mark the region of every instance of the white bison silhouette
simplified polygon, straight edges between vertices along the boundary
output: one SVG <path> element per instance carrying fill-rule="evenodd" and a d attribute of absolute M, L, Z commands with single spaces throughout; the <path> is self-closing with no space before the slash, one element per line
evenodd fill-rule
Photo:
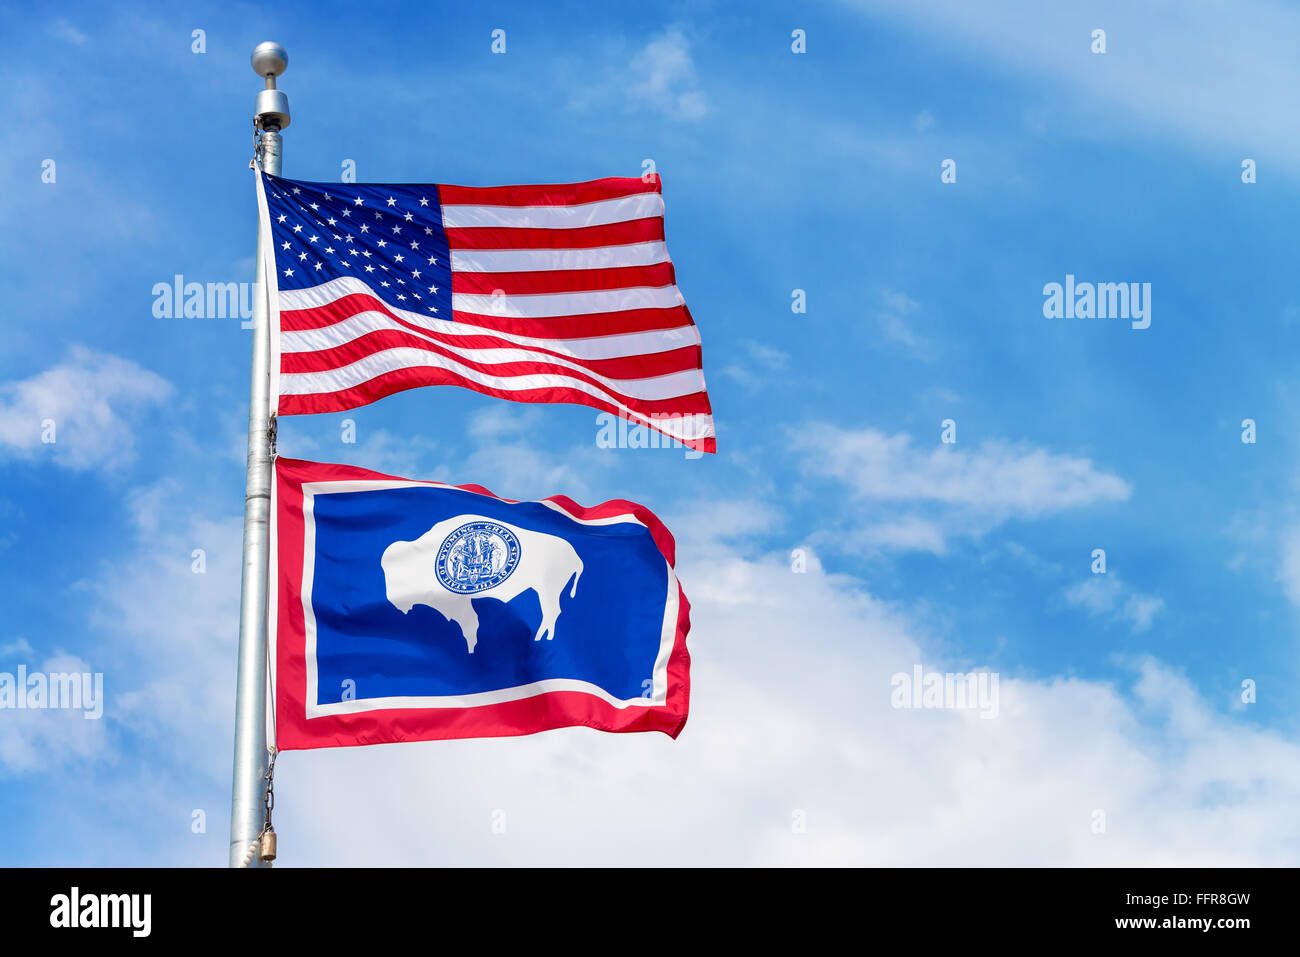
<path fill-rule="evenodd" d="M 417 604 L 427 605 L 459 625 L 471 655 L 477 642 L 479 621 L 471 600 L 478 598 L 493 598 L 508 602 L 530 588 L 537 593 L 542 612 L 542 620 L 534 638 L 551 640 L 560 611 L 560 597 L 565 586 L 572 579 L 571 597 L 576 595 L 577 581 L 583 570 L 583 563 L 570 543 L 563 538 L 518 527 L 500 520 L 477 515 L 461 515 L 440 522 L 414 541 L 397 541 L 386 548 L 381 558 L 388 601 L 405 615 Z M 477 522 L 491 523 L 508 529 L 517 537 L 520 547 L 517 565 L 505 580 L 495 586 L 461 595 L 444 587 L 436 572 L 438 553 L 446 538 L 464 525 Z"/>

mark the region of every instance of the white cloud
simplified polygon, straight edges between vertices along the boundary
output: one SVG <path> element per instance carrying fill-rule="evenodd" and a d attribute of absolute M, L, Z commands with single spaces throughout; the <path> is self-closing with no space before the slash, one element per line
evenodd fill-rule
<path fill-rule="evenodd" d="M 975 711 L 897 711 L 890 707 L 890 675 L 913 668 L 972 671 L 991 663 L 947 660 L 906 609 L 877 601 L 854 579 L 825 573 L 813 553 L 803 575 L 792 572 L 787 552 L 754 553 L 746 543 L 781 519 L 759 501 L 700 501 L 671 518 L 679 543 L 679 569 L 692 605 L 692 716 L 680 740 L 569 729 L 521 739 L 474 740 L 283 754 L 278 762 L 276 822 L 284 865 L 337 864 L 1276 864 L 1295 863 L 1300 829 L 1292 810 L 1300 795 L 1300 745 L 1212 710 L 1183 677 L 1153 659 L 1131 661 L 1132 684 L 1002 675 L 998 718 L 982 720 Z M 120 692 L 106 716 L 138 740 L 147 759 L 96 765 L 73 803 L 71 847 L 50 854 L 58 862 L 219 863 L 224 860 L 239 572 L 239 517 L 204 514 L 168 486 L 140 491 L 140 540 L 84 587 L 99 609 L 92 624 L 115 636 L 105 647 L 107 682 Z M 190 808 L 207 808 L 209 834 L 190 834 Z M 189 571 L 193 547 L 207 549 L 207 575 Z M 1107 815 L 1105 835 L 1090 830 L 1097 808 Z M 806 815 L 807 834 L 791 831 L 794 812 Z M 504 812 L 505 834 L 491 831 L 496 811 Z M 78 754 L 74 740 L 52 744 Z"/>
<path fill-rule="evenodd" d="M 72 23 L 65 18 L 60 18 L 51 24 L 50 31 L 53 36 L 77 46 L 84 46 L 89 38 Z"/>
<path fill-rule="evenodd" d="M 101 718 L 87 719 L 88 710 L 67 708 L 16 709 L 5 708 L 0 714 L 0 768 L 11 774 L 32 773 L 46 774 L 64 769 L 68 763 L 96 760 L 106 756 L 108 745 L 106 722 Z M 99 670 L 78 657 L 60 653 L 37 660 L 28 642 L 21 639 L 0 648 L 0 670 L 16 679 L 18 666 L 25 666 L 28 677 L 38 673 L 45 675 L 64 674 L 79 675 Z"/>
<path fill-rule="evenodd" d="M 477 439 L 498 439 L 504 436 L 518 436 L 538 427 L 542 420 L 541 410 L 534 406 L 505 403 L 498 403 L 484 408 L 471 415 L 467 431 L 469 435 Z"/>
<path fill-rule="evenodd" d="M 907 433 L 888 434 L 872 428 L 853 430 L 818 423 L 801 429 L 792 440 L 801 457 L 801 469 L 807 477 L 832 479 L 844 485 L 859 511 L 852 519 L 855 527 L 842 541 L 845 547 L 872 545 L 921 548 L 941 552 L 948 534 L 979 535 L 1012 518 L 1033 518 L 1091 505 L 1126 500 L 1132 490 L 1126 481 L 1095 466 L 1090 459 L 1053 452 L 1027 444 L 987 440 L 968 450 L 960 445 L 943 445 L 936 438 L 932 449 L 919 449 Z M 909 514 L 905 508 L 924 509 L 924 514 Z"/>
<path fill-rule="evenodd" d="M 77 347 L 72 348 L 67 359 L 27 379 L 0 385 L 0 451 L 25 460 L 48 456 L 60 465 L 75 469 L 122 466 L 134 457 L 134 438 L 128 417 L 143 408 L 161 402 L 173 391 L 164 379 L 126 359 Z"/>
<path fill-rule="evenodd" d="M 1123 501 L 1131 494 L 1128 483 L 1116 476 L 1097 470 L 1089 459 L 1049 452 L 1042 448 L 993 440 L 980 443 L 972 452 L 955 445 L 936 444 L 929 452 L 913 448 L 910 435 L 899 433 L 891 436 L 871 428 L 855 431 L 828 426 L 816 426 L 801 433 L 801 447 L 815 458 L 810 467 L 822 466 L 828 474 L 843 480 L 854 496 L 883 501 L 926 501 L 985 510 L 998 514 L 1034 516 L 1106 501 Z"/>
<path fill-rule="evenodd" d="M 901 519 L 868 524 L 854 534 L 853 546 L 860 546 L 849 550 L 861 550 L 861 547 L 927 551 L 936 554 L 945 553 L 947 545 L 943 528 L 935 522 L 916 516 L 909 516 Z"/>
<path fill-rule="evenodd" d="M 632 83 L 630 93 L 634 99 L 673 118 L 687 120 L 699 120 L 709 112 L 704 95 L 699 89 L 694 63 L 690 51 L 690 42 L 680 29 L 670 28 L 647 43 L 631 60 Z"/>
<path fill-rule="evenodd" d="M 30 644 L 25 638 L 20 637 L 10 641 L 0 644 L 0 664 L 4 658 L 14 657 L 20 657 L 34 655 L 34 650 Z"/>
<path fill-rule="evenodd" d="M 1156 596 L 1137 594 L 1132 594 L 1126 599 L 1123 611 L 1124 617 L 1131 622 L 1134 631 L 1141 632 L 1149 628 L 1155 616 L 1165 608 L 1164 600 Z"/>
<path fill-rule="evenodd" d="M 1128 623 L 1134 632 L 1142 632 L 1149 629 L 1156 615 L 1164 609 L 1165 602 L 1158 596 L 1140 593 L 1126 586 L 1115 572 L 1094 575 L 1066 589 L 1064 597 L 1070 605 L 1084 609 L 1091 617 L 1105 616 Z"/>
<path fill-rule="evenodd" d="M 788 367 L 790 355 L 783 351 L 753 340 L 746 340 L 741 344 L 751 361 L 748 365 L 733 364 L 722 369 L 722 374 L 735 380 L 747 388 L 756 389 L 771 383 L 771 373 L 782 372 Z"/>
<path fill-rule="evenodd" d="M 815 560 L 807 574 L 792 574 L 784 556 L 753 557 L 692 535 L 683 535 L 681 573 L 693 606 L 693 715 L 678 742 L 655 735 L 618 737 L 576 728 L 527 738 L 291 753 L 280 757 L 277 793 L 283 864 L 545 864 L 1151 865 L 1294 863 L 1300 829 L 1290 808 L 1300 795 L 1300 745 L 1210 709 L 1183 677 L 1151 658 L 1130 662 L 1131 686 L 1072 679 L 1028 680 L 1002 675 L 998 718 L 981 720 L 975 711 L 896 711 L 889 706 L 890 675 L 913 667 L 944 668 L 904 614 L 868 596 L 855 581 L 819 573 Z M 791 830 L 796 811 L 808 820 L 807 834 Z M 1105 812 L 1106 833 L 1091 830 L 1097 809 Z M 505 833 L 491 830 L 504 814 Z"/>
<path fill-rule="evenodd" d="M 1300 605 L 1300 525 L 1287 528 L 1281 535 L 1281 559 L 1276 578 L 1281 584 L 1286 597 L 1295 605 Z"/>
<path fill-rule="evenodd" d="M 891 17 L 922 36 L 924 44 L 945 47 L 944 56 L 958 55 L 1020 77 L 1038 91 L 1030 124 L 1045 133 L 1053 123 L 1066 136 L 1172 136 L 1219 159 L 1226 147 L 1236 164 L 1244 155 L 1273 157 L 1294 173 L 1300 170 L 1300 136 L 1288 125 L 1275 120 L 1291 111 L 1290 92 L 1300 84 L 1300 70 L 1293 55 L 1292 40 L 1300 31 L 1300 8 L 1273 2 L 1244 2 L 1233 5 L 1231 18 L 1218 21 L 1201 17 L 1170 18 L 1162 6 L 1110 0 L 1090 4 L 1085 16 L 1072 4 L 969 3 L 964 0 L 843 0 L 873 21 Z M 1091 54 L 1093 28 L 1106 29 L 1107 53 Z M 1036 107 L 1044 99 L 1051 102 L 1051 110 Z M 1072 110 L 1071 95 L 1085 110 Z"/>
<path fill-rule="evenodd" d="M 897 343 L 917 352 L 925 343 L 915 330 L 915 315 L 919 309 L 919 303 L 904 293 L 886 289 L 881 296 L 881 306 L 876 314 L 877 322 L 883 336 L 888 340 Z"/>

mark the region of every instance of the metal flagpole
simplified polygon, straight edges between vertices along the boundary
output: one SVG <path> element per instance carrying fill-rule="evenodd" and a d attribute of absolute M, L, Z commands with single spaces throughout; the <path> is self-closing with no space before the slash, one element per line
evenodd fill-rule
<path fill-rule="evenodd" d="M 267 241 L 259 214 L 248 439 L 240 623 L 229 860 L 230 867 L 263 867 L 274 857 L 273 849 L 264 855 L 262 835 L 268 817 L 266 804 L 268 755 L 266 737 L 267 619 L 272 428 L 270 413 L 270 332 L 263 245 Z M 265 78 L 265 88 L 257 96 L 254 116 L 262 168 L 273 176 L 281 173 L 281 131 L 290 122 L 287 96 L 276 88 L 276 78 L 287 68 L 287 53 L 281 45 L 266 41 L 254 49 L 250 60 L 256 73 Z"/>

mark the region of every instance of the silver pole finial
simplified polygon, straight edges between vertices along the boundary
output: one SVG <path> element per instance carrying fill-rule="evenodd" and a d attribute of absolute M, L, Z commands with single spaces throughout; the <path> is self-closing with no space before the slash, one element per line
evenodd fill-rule
<path fill-rule="evenodd" d="M 255 117 L 259 129 L 273 131 L 284 129 L 291 123 L 287 96 L 276 88 L 276 78 L 287 70 L 288 56 L 284 47 L 277 43 L 267 41 L 257 45 L 250 58 L 251 65 L 258 75 L 265 78 L 265 89 L 258 93 L 255 105 Z"/>

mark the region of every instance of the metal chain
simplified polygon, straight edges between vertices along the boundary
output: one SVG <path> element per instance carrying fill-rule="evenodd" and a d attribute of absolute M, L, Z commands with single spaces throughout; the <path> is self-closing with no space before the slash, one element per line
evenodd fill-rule
<path fill-rule="evenodd" d="M 268 747 L 269 761 L 263 778 L 267 781 L 264 798 L 265 822 L 263 831 L 271 830 L 271 816 L 274 806 L 274 783 L 273 779 L 275 762 L 278 752 L 274 746 Z"/>
<path fill-rule="evenodd" d="M 275 762 L 278 752 L 274 746 L 268 746 L 269 759 L 267 768 L 263 776 L 267 783 L 264 795 L 264 822 L 263 826 L 254 839 L 250 841 L 242 862 L 244 867 L 249 867 L 260 852 L 263 838 L 267 832 L 273 830 L 271 817 L 274 804 L 274 786 L 273 779 Z"/>
<path fill-rule="evenodd" d="M 254 159 L 250 161 L 250 168 L 259 168 L 263 164 L 265 148 L 262 139 L 262 131 L 255 118 L 253 124 Z M 254 162 L 258 165 L 254 167 Z"/>

